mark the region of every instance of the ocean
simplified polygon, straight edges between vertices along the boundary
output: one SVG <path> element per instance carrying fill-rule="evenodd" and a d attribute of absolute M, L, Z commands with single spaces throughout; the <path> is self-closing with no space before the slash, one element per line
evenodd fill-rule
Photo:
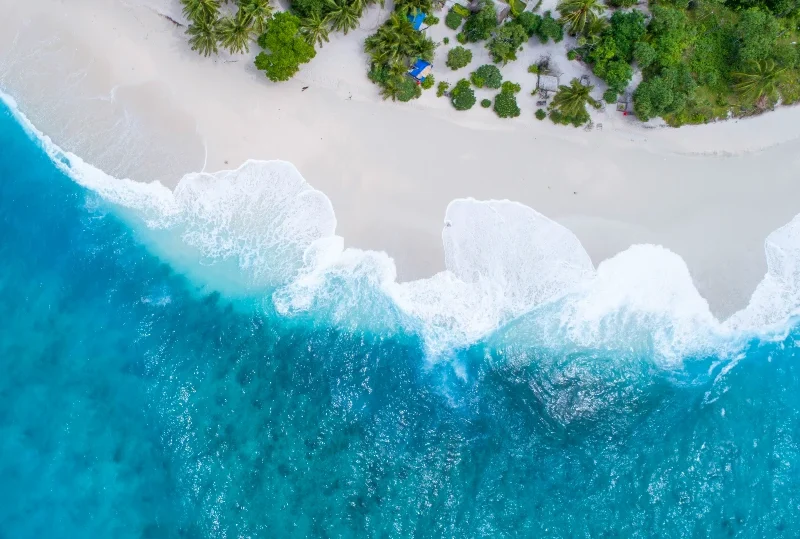
<path fill-rule="evenodd" d="M 449 271 L 427 280 L 398 285 L 387 255 L 342 248 L 331 204 L 287 163 L 248 163 L 236 171 L 186 176 L 176 191 L 113 179 L 57 148 L 6 100 L 0 113 L 0 538 L 458 537 L 799 537 L 800 525 L 800 369 L 797 363 L 796 284 L 794 221 L 767 239 L 768 274 L 746 309 L 723 323 L 712 317 L 678 256 L 656 246 L 637 246 L 594 268 L 574 235 L 530 209 L 510 202 L 454 201 L 446 215 L 443 235 Z M 514 249 L 521 241 L 538 248 Z"/>

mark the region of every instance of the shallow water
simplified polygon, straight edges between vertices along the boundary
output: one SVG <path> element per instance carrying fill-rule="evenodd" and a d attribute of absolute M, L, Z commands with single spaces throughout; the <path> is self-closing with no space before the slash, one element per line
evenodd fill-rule
<path fill-rule="evenodd" d="M 601 319 L 601 334 L 612 326 L 615 341 L 578 339 L 558 323 L 559 301 L 580 312 L 567 295 L 480 337 L 432 355 L 431 334 L 399 308 L 361 272 L 355 286 L 341 270 L 313 280 L 311 298 L 287 308 L 306 287 L 291 287 L 272 295 L 258 279 L 236 293 L 219 292 L 206 270 L 188 271 L 189 255 L 173 258 L 97 193 L 79 186 L 50 160 L 40 141 L 26 133 L 8 107 L 0 110 L 0 361 L 0 537 L 795 537 L 800 535 L 800 396 L 794 325 L 780 338 L 741 337 L 729 346 L 666 358 L 653 328 L 665 320 L 630 308 Z M 351 299 L 363 302 L 354 314 Z"/>

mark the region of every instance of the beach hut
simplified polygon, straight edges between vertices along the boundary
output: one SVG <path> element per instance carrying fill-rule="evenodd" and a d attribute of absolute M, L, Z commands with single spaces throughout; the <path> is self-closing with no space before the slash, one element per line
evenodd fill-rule
<path fill-rule="evenodd" d="M 432 71 L 432 67 L 430 63 L 419 58 L 407 73 L 412 77 L 419 83 L 423 82 L 426 77 L 430 75 Z"/>
<path fill-rule="evenodd" d="M 409 21 L 413 25 L 414 30 L 419 31 L 423 24 L 426 17 L 425 13 L 419 10 L 415 10 L 414 12 L 409 14 L 407 17 Z"/>

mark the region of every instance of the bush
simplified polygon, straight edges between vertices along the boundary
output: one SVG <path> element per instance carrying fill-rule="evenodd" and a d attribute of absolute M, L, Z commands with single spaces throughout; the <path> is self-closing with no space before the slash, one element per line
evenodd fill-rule
<path fill-rule="evenodd" d="M 603 97 L 603 98 L 606 102 L 607 103 L 612 104 L 616 102 L 617 100 L 618 92 L 617 92 L 613 89 L 609 88 L 604 92 Z"/>
<path fill-rule="evenodd" d="M 490 52 L 495 63 L 506 63 L 509 61 L 516 60 L 516 54 L 523 43 L 527 41 L 529 37 L 525 29 L 520 25 L 513 21 L 506 23 L 496 31 L 489 41 L 486 46 Z"/>
<path fill-rule="evenodd" d="M 422 81 L 420 85 L 422 89 L 426 90 L 431 88 L 434 86 L 435 80 L 434 76 L 430 75 L 429 75 Z"/>
<path fill-rule="evenodd" d="M 460 79 L 451 92 L 451 102 L 456 110 L 467 110 L 473 107 L 476 101 L 476 98 L 474 92 L 470 86 L 469 82 L 465 79 Z"/>
<path fill-rule="evenodd" d="M 476 42 L 488 39 L 497 25 L 497 14 L 494 5 L 491 1 L 485 1 L 480 11 L 473 13 L 468 17 L 463 29 L 466 39 L 470 42 Z"/>
<path fill-rule="evenodd" d="M 436 97 L 441 97 L 446 93 L 449 88 L 449 83 L 445 81 L 443 81 L 438 83 L 436 95 L 438 96 Z"/>
<path fill-rule="evenodd" d="M 547 115 L 547 114 L 544 109 L 539 108 L 535 113 L 535 117 L 540 121 L 545 119 Z"/>
<path fill-rule="evenodd" d="M 467 43 L 467 41 L 466 36 L 462 33 L 458 33 L 456 36 L 456 40 L 462 45 Z"/>
<path fill-rule="evenodd" d="M 459 15 L 463 18 L 465 18 L 469 17 L 471 13 L 469 9 L 459 4 L 455 4 L 452 8 L 452 11 Z"/>
<path fill-rule="evenodd" d="M 403 76 L 398 80 L 397 90 L 394 96 L 394 98 L 401 102 L 407 102 L 420 97 L 422 92 L 420 87 L 413 78 L 407 76 Z"/>
<path fill-rule="evenodd" d="M 265 72 L 266 76 L 273 82 L 286 81 L 296 74 L 300 65 L 308 62 L 315 57 L 316 52 L 313 46 L 308 44 L 300 35 L 299 30 L 302 23 L 298 17 L 288 12 L 283 12 L 275 15 L 267 24 L 265 33 L 258 38 L 259 46 L 269 52 L 260 52 L 255 59 L 256 68 Z"/>
<path fill-rule="evenodd" d="M 639 68 L 644 69 L 650 66 L 657 58 L 657 52 L 653 46 L 645 42 L 637 42 L 634 47 L 633 57 L 637 61 Z"/>
<path fill-rule="evenodd" d="M 499 69 L 495 66 L 491 64 L 486 64 L 479 67 L 476 71 L 471 74 L 470 79 L 475 86 L 479 88 L 485 88 L 497 89 L 501 87 L 502 81 L 502 75 Z"/>
<path fill-rule="evenodd" d="M 637 0 L 606 0 L 606 4 L 612 7 L 619 8 L 628 8 L 638 4 L 640 2 Z"/>
<path fill-rule="evenodd" d="M 529 38 L 534 36 L 538 31 L 542 21 L 542 17 L 529 11 L 523 11 L 515 20 L 516 23 L 524 28 Z"/>
<path fill-rule="evenodd" d="M 504 81 L 501 86 L 501 92 L 515 94 L 521 92 L 521 87 L 519 84 L 509 81 Z"/>
<path fill-rule="evenodd" d="M 504 118 L 509 118 L 518 117 L 521 112 L 516 100 L 514 93 L 505 91 L 501 91 L 495 98 L 494 106 L 494 110 L 499 117 Z"/>
<path fill-rule="evenodd" d="M 445 25 L 449 28 L 453 30 L 458 30 L 461 25 L 463 21 L 463 17 L 451 9 L 445 17 Z"/>
<path fill-rule="evenodd" d="M 576 50 L 574 49 L 570 49 L 567 53 L 567 58 L 569 61 L 573 61 L 577 59 L 578 54 Z"/>
<path fill-rule="evenodd" d="M 480 103 L 483 108 L 488 108 L 492 105 L 492 101 L 488 99 L 483 99 Z"/>
<path fill-rule="evenodd" d="M 528 68 L 528 72 L 532 74 L 539 74 L 540 70 L 539 65 L 537 64 L 531 64 Z"/>
<path fill-rule="evenodd" d="M 441 20 L 437 17 L 432 15 L 427 15 L 423 21 L 426 26 L 433 26 L 439 23 L 440 21 Z"/>
<path fill-rule="evenodd" d="M 550 11 L 547 11 L 542 18 L 541 22 L 536 30 L 535 35 L 539 38 L 541 42 L 546 44 L 551 39 L 557 43 L 563 40 L 564 35 L 563 26 L 555 19 L 551 15 Z"/>
<path fill-rule="evenodd" d="M 462 68 L 469 64 L 472 60 L 473 55 L 471 50 L 458 46 L 449 51 L 446 63 L 447 66 L 454 70 Z"/>
<path fill-rule="evenodd" d="M 449 37 L 444 37 L 443 40 L 443 42 L 445 45 L 449 44 L 450 40 Z"/>

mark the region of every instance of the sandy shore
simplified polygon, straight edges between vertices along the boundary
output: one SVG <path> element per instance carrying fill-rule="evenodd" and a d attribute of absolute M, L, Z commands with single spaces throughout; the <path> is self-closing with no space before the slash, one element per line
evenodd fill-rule
<path fill-rule="evenodd" d="M 456 197 L 514 199 L 532 207 L 575 231 L 596 264 L 635 243 L 660 243 L 682 256 L 715 314 L 726 315 L 743 306 L 765 271 L 763 238 L 800 211 L 800 158 L 800 108 L 785 109 L 753 119 L 675 130 L 642 128 L 610 110 L 595 120 L 603 123 L 603 132 L 567 129 L 533 119 L 534 99 L 526 91 L 533 81 L 524 80 L 521 103 L 523 118 L 502 122 L 488 109 L 458 113 L 431 91 L 411 105 L 383 102 L 365 76 L 366 58 L 361 51 L 364 33 L 371 33 L 384 17 L 377 10 L 367 14 L 362 31 L 333 38 L 294 80 L 277 86 L 253 69 L 249 57 L 205 59 L 188 50 L 182 31 L 155 10 L 179 18 L 178 0 L 107 0 L 38 0 L 34 2 L 1 1 L 5 15 L 0 22 L 0 88 L 14 96 L 29 118 L 55 142 L 115 176 L 174 185 L 188 171 L 234 168 L 249 158 L 291 160 L 312 185 L 328 194 L 338 215 L 338 230 L 350 246 L 387 251 L 396 261 L 401 280 L 427 276 L 443 268 L 441 229 L 446 205 Z M 457 80 L 437 64 L 439 79 Z"/>

